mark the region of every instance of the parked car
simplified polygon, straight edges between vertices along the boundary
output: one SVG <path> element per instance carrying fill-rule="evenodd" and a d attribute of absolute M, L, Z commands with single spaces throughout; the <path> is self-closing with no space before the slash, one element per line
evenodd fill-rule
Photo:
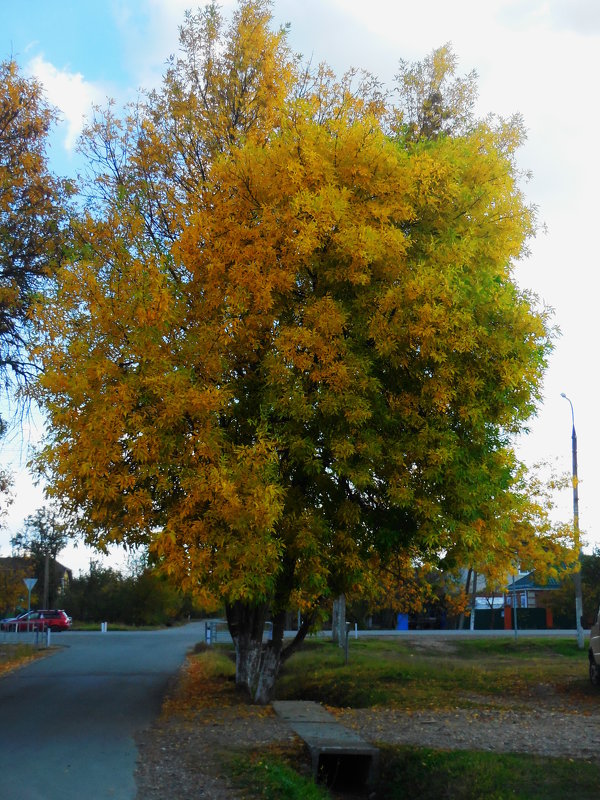
<path fill-rule="evenodd" d="M 30 611 L 13 618 L 7 618 L 0 621 L 0 629 L 4 630 L 21 632 L 31 630 L 45 630 L 49 628 L 52 631 L 57 631 L 70 630 L 72 623 L 72 618 L 66 614 L 65 610 L 51 609 Z"/>

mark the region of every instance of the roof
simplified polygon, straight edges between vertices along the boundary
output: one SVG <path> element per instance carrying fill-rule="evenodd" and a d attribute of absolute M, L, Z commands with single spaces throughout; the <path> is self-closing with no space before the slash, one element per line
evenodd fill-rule
<path fill-rule="evenodd" d="M 26 570 L 30 571 L 35 568 L 35 562 L 30 556 L 9 556 L 7 557 L 0 557 L 0 570 L 10 571 L 19 570 Z M 54 566 L 54 570 L 63 575 L 67 572 L 70 581 L 72 578 L 72 570 L 51 557 L 50 561 Z"/>
<path fill-rule="evenodd" d="M 560 582 L 555 578 L 548 578 L 545 583 L 540 583 L 535 580 L 535 572 L 530 572 L 511 582 L 506 587 L 506 591 L 510 592 L 528 590 L 557 590 L 560 586 Z"/>

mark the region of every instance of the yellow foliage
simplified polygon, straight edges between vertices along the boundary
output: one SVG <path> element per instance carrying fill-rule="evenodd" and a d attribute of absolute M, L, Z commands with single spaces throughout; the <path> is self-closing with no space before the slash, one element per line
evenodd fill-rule
<path fill-rule="evenodd" d="M 60 272 L 55 294 L 38 310 L 40 334 L 36 355 L 43 367 L 36 390 L 47 411 L 51 436 L 37 463 L 51 478 L 51 491 L 77 514 L 92 545 L 148 543 L 156 563 L 203 601 L 314 608 L 333 592 L 383 597 L 404 608 L 421 605 L 427 568 L 448 553 L 467 559 L 480 548 L 499 564 L 523 530 L 538 537 L 538 518 L 513 485 L 516 468 L 508 439 L 532 413 L 549 344 L 546 315 L 511 280 L 511 262 L 522 254 L 535 222 L 521 195 L 508 124 L 474 123 L 457 134 L 422 138 L 403 130 L 399 116 L 367 77 L 354 86 L 355 73 L 338 82 L 325 66 L 306 74 L 288 50 L 283 32 L 270 32 L 268 2 L 241 1 L 228 31 L 215 7 L 188 17 L 182 29 L 183 56 L 171 63 L 163 85 L 120 122 L 110 107 L 85 133 L 88 151 L 107 154 L 91 187 L 101 210 L 73 222 L 74 254 Z"/>

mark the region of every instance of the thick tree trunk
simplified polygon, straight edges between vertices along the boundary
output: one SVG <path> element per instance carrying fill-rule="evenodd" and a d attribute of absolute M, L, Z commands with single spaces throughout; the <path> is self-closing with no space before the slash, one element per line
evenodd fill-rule
<path fill-rule="evenodd" d="M 268 645 L 263 648 L 260 666 L 260 668 L 256 676 L 256 687 L 252 698 L 254 702 L 263 705 L 267 704 L 271 699 L 279 671 L 281 660 L 281 649 L 277 648 Z"/>
<path fill-rule="evenodd" d="M 262 649 L 262 642 L 253 640 L 247 636 L 241 635 L 234 639 L 236 654 L 236 684 L 246 689 L 252 698 L 253 696 L 253 690 L 256 683 L 260 668 Z"/>
<path fill-rule="evenodd" d="M 263 643 L 263 635 L 267 609 L 266 605 L 256 606 L 248 606 L 238 602 L 226 607 L 227 618 L 230 632 L 235 646 L 236 658 L 236 684 L 244 689 L 254 703 L 265 704 L 269 702 L 272 696 L 281 663 L 300 647 L 313 619 L 307 615 L 293 641 L 283 650 L 283 642 L 285 612 L 274 615 L 272 621 L 273 627 L 271 640 Z"/>
<path fill-rule="evenodd" d="M 253 702 L 263 704 L 270 701 L 279 669 L 283 636 L 283 625 L 284 615 L 281 615 L 281 621 L 273 620 L 273 634 L 270 641 L 263 643 L 263 638 L 267 609 L 266 605 L 250 606 L 238 602 L 226 608 L 229 628 L 235 646 L 236 656 L 236 684 L 246 690 Z"/>

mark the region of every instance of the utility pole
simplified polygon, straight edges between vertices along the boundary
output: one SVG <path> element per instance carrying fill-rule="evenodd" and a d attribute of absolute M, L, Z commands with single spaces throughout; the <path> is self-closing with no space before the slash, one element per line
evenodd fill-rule
<path fill-rule="evenodd" d="M 47 550 L 45 554 L 44 569 L 44 589 L 43 608 L 48 610 L 49 604 L 49 592 L 50 570 L 50 554 Z"/>
<path fill-rule="evenodd" d="M 584 649 L 584 639 L 582 621 L 582 595 L 581 572 L 581 554 L 579 520 L 578 481 L 577 452 L 577 438 L 574 417 L 574 411 L 572 401 L 562 392 L 560 396 L 568 401 L 571 408 L 572 418 L 572 476 L 573 498 L 573 516 L 574 538 L 579 564 L 579 568 L 574 574 L 575 597 L 576 605 L 577 644 L 579 649 Z"/>

